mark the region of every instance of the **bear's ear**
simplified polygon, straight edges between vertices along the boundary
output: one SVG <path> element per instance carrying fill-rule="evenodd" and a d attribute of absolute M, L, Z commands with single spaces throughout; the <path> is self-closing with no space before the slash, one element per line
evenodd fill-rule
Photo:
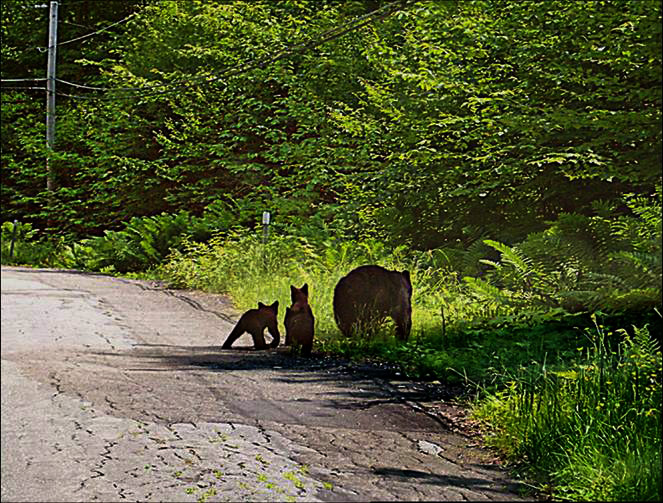
<path fill-rule="evenodd" d="M 306 283 L 302 286 L 301 290 L 308 298 L 308 284 Z"/>
<path fill-rule="evenodd" d="M 278 300 L 274 302 L 270 307 L 276 312 L 278 310 L 278 306 L 279 304 Z"/>
<path fill-rule="evenodd" d="M 261 309 L 267 307 L 266 305 L 261 302 L 258 302 L 258 308 Z"/>

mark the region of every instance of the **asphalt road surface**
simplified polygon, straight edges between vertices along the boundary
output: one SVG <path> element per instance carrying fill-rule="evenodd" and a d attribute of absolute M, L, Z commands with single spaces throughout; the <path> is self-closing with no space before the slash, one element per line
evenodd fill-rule
<path fill-rule="evenodd" d="M 1 501 L 359 501 L 374 500 L 523 500 L 523 486 L 505 473 L 491 453 L 478 446 L 475 438 L 457 432 L 421 400 L 414 385 L 367 372 L 349 363 L 319 356 L 308 359 L 290 357 L 283 348 L 253 352 L 248 334 L 239 339 L 234 350 L 219 349 L 238 316 L 224 296 L 164 289 L 152 283 L 75 272 L 3 267 L 1 309 L 2 404 Z"/>

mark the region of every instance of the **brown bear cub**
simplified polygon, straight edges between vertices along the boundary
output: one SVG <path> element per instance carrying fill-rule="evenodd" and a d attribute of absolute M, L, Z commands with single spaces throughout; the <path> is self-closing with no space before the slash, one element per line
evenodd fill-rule
<path fill-rule="evenodd" d="M 308 356 L 311 354 L 314 332 L 314 318 L 311 307 L 308 302 L 308 285 L 305 284 L 299 289 L 291 285 L 291 294 L 292 306 L 286 309 L 284 324 L 286 329 L 286 337 L 285 344 L 291 346 L 291 352 L 294 354 L 298 352 L 300 348 L 302 356 Z"/>
<path fill-rule="evenodd" d="M 267 349 L 264 336 L 264 330 L 266 326 L 273 339 L 269 346 L 273 348 L 278 346 L 280 341 L 280 334 L 278 328 L 277 318 L 278 312 L 278 300 L 268 307 L 259 301 L 258 308 L 249 310 L 242 315 L 222 346 L 223 349 L 230 349 L 232 345 L 243 333 L 247 332 L 251 334 L 256 350 Z"/>
<path fill-rule="evenodd" d="M 370 333 L 387 317 L 391 317 L 396 325 L 397 337 L 401 340 L 407 340 L 411 329 L 411 305 L 412 285 L 408 271 L 391 271 L 376 265 L 364 265 L 353 270 L 339 281 L 334 291 L 333 305 L 335 321 L 342 333 L 346 336 L 350 336 L 352 332 L 363 331 Z"/>

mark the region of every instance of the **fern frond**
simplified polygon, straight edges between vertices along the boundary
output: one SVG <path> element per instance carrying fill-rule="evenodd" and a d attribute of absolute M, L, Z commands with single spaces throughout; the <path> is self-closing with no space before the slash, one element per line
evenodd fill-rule
<path fill-rule="evenodd" d="M 503 261 L 510 264 L 523 273 L 526 273 L 530 268 L 526 257 L 520 254 L 516 249 L 502 243 L 489 239 L 483 240 L 483 243 L 493 248 L 502 254 Z"/>
<path fill-rule="evenodd" d="M 483 258 L 486 253 L 487 249 L 482 239 L 475 239 L 460 256 L 461 267 L 462 274 L 471 275 L 478 273 L 477 264 L 481 258 Z"/>
<path fill-rule="evenodd" d="M 480 263 L 488 265 L 499 271 L 499 270 L 503 269 L 502 268 L 501 264 L 498 263 L 491 260 L 485 259 L 480 259 L 479 261 Z"/>
<path fill-rule="evenodd" d="M 481 279 L 467 276 L 462 279 L 470 288 L 471 292 L 475 294 L 482 299 L 495 300 L 501 303 L 507 302 L 507 296 L 505 296 L 502 290 Z"/>

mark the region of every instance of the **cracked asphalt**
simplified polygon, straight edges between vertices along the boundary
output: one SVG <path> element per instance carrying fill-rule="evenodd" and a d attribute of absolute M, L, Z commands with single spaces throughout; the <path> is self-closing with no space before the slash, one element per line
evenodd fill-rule
<path fill-rule="evenodd" d="M 419 392 L 416 386 L 341 360 L 316 356 L 310 359 L 291 358 L 284 349 L 252 351 L 250 337 L 245 334 L 231 351 L 219 348 L 239 316 L 224 296 L 164 289 L 153 283 L 68 271 L 2 267 L 2 466 L 1 501 L 234 501 L 525 500 L 525 485 L 510 477 L 476 438 L 462 433 L 438 411 L 442 403 Z"/>

